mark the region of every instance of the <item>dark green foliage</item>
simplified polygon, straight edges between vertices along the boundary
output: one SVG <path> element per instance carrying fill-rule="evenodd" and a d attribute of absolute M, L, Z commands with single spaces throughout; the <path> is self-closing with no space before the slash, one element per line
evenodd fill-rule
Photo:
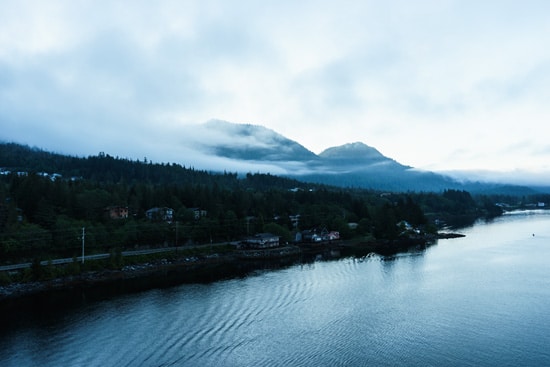
<path fill-rule="evenodd" d="M 291 242 L 292 240 L 292 235 L 290 231 L 287 227 L 272 222 L 265 225 L 264 224 L 263 232 L 270 233 L 271 233 L 280 237 L 280 242 L 282 243 Z"/>
<path fill-rule="evenodd" d="M 109 259 L 109 267 L 114 270 L 116 270 L 121 269 L 124 264 L 122 253 L 122 251 L 119 247 L 115 247 L 117 248 L 111 249 Z"/>
<path fill-rule="evenodd" d="M 383 238 L 392 239 L 396 238 L 399 233 L 397 225 L 398 221 L 397 211 L 395 207 L 389 204 L 385 204 L 375 210 L 373 232 L 374 236 L 378 238 Z"/>
<path fill-rule="evenodd" d="M 447 211 L 452 212 L 458 214 L 465 214 L 472 211 L 476 209 L 476 204 L 471 196 L 469 192 L 465 191 L 453 190 L 444 190 L 442 197 L 448 201 L 447 204 L 448 206 Z"/>
<path fill-rule="evenodd" d="M 280 235 L 285 242 L 295 237 L 292 231 L 316 228 L 339 231 L 342 238 L 373 235 L 378 238 L 393 238 L 398 235 L 397 222 L 405 220 L 415 227 L 425 227 L 429 224 L 424 212 L 445 212 L 474 213 L 481 207 L 488 211 L 491 207 L 490 200 L 485 200 L 481 206 L 466 191 L 448 190 L 440 194 L 400 194 L 382 195 L 378 192 L 358 189 L 344 189 L 304 183 L 267 174 L 247 174 L 244 178 L 231 173 L 215 174 L 203 172 L 173 164 L 160 164 L 116 158 L 103 154 L 86 158 L 67 157 L 13 144 L 0 144 L 0 168 L 13 172 L 24 171 L 29 174 L 4 174 L 0 176 L 0 262 L 30 259 L 80 256 L 83 226 L 85 230 L 86 254 L 113 252 L 109 267 L 118 268 L 123 266 L 118 254 L 123 250 L 150 247 L 160 247 L 193 243 L 227 242 L 260 232 L 269 231 Z M 147 219 L 146 211 L 154 207 L 168 207 L 174 210 L 172 221 Z M 128 208 L 128 218 L 111 218 L 107 209 L 114 206 Z M 73 263 L 70 273 L 77 273 L 92 265 L 85 265 L 83 269 Z M 348 222 L 360 223 L 356 231 L 350 229 Z M 32 172 L 48 172 L 51 176 L 39 175 Z M 32 274 L 42 272 L 37 265 Z M 293 222 L 290 218 L 297 215 L 299 220 Z M 62 175 L 52 180 L 52 173 Z"/>
<path fill-rule="evenodd" d="M 11 283 L 12 282 L 12 278 L 11 277 L 8 273 L 9 272 L 0 272 L 0 286 L 5 286 Z"/>
<path fill-rule="evenodd" d="M 66 266 L 66 274 L 69 275 L 76 275 L 80 274 L 81 270 L 80 266 L 80 262 L 77 259 L 75 255 L 72 262 Z"/>
<path fill-rule="evenodd" d="M 32 262 L 31 268 L 31 274 L 32 280 L 39 281 L 37 280 L 42 280 L 44 276 L 44 269 L 39 258 L 34 258 Z"/>

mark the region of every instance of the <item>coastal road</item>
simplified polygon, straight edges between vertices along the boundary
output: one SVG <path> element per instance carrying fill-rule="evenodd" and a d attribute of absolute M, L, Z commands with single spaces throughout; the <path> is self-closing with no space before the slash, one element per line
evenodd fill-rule
<path fill-rule="evenodd" d="M 170 252 L 175 251 L 179 249 L 186 249 L 203 247 L 214 246 L 219 244 L 207 244 L 203 245 L 197 245 L 181 247 L 171 247 L 152 249 L 141 250 L 123 251 L 121 256 L 131 256 L 152 254 L 157 253 Z M 26 263 L 22 263 L 0 266 L 0 271 L 10 271 L 23 269 L 28 268 L 32 266 L 31 261 Z M 89 260 L 97 260 L 102 259 L 109 258 L 110 254 L 108 253 L 101 254 L 89 255 L 84 256 L 84 261 Z M 51 265 L 57 265 L 71 263 L 74 261 L 73 258 L 65 258 L 61 259 L 57 259 L 51 260 Z M 41 265 L 48 265 L 50 262 L 50 260 L 41 261 Z M 80 256 L 75 258 L 78 262 L 82 262 L 82 257 Z"/>

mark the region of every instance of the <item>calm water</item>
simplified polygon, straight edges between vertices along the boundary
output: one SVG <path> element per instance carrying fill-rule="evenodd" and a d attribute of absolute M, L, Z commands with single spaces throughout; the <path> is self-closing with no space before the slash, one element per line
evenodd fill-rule
<path fill-rule="evenodd" d="M 477 225 L 462 231 L 467 238 L 444 240 L 424 251 L 403 254 L 390 259 L 376 258 L 362 260 L 350 258 L 299 265 L 273 271 L 258 271 L 244 278 L 221 281 L 209 284 L 183 285 L 121 296 L 101 301 L 87 302 L 47 318 L 15 326 L 0 334 L 0 366 L 365 366 L 537 366 L 550 366 L 550 213 L 534 212 L 504 216 L 491 223 Z"/>

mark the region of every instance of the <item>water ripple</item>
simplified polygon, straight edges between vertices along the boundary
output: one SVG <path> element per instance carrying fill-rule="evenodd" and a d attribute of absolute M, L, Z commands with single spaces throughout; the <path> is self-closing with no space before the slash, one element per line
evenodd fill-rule
<path fill-rule="evenodd" d="M 550 307 L 550 271 L 545 260 L 550 257 L 550 246 L 530 235 L 534 230 L 525 224 L 537 224 L 536 232 L 543 234 L 550 226 L 550 216 L 542 223 L 533 222 L 530 217 L 488 224 L 471 229 L 464 240 L 439 243 L 424 254 L 405 254 L 386 261 L 376 258 L 348 258 L 335 261 L 318 261 L 274 271 L 259 271 L 248 277 L 199 285 L 187 285 L 129 295 L 67 311 L 67 316 L 52 322 L 14 330 L 0 339 L 0 366 L 6 366 L 170 366 L 274 366 L 367 365 L 386 366 L 399 365 L 422 366 L 456 365 L 477 366 L 550 365 L 550 317 L 547 311 Z M 527 244 L 518 233 L 527 233 Z M 525 247 L 537 256 L 525 255 Z"/>

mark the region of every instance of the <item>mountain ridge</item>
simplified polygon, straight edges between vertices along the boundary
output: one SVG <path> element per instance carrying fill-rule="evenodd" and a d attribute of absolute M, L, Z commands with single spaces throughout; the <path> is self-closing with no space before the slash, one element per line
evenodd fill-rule
<path fill-rule="evenodd" d="M 248 124 L 237 124 L 221 120 L 210 120 L 201 125 L 211 134 L 215 131 L 217 135 L 214 140 L 214 144 L 208 144 L 204 141 L 198 143 L 199 146 L 216 155 L 221 157 L 245 160 L 280 161 L 284 161 L 289 159 L 289 157 L 299 161 L 315 160 L 319 157 L 297 142 L 287 138 L 273 130 L 267 128 L 260 125 Z M 232 139 L 225 139 L 219 135 L 224 133 L 230 135 Z"/>
<path fill-rule="evenodd" d="M 203 143 L 203 148 L 219 157 L 243 161 L 268 163 L 284 172 L 278 175 L 310 182 L 345 187 L 352 187 L 392 191 L 442 191 L 446 189 L 461 189 L 479 191 L 498 189 L 507 186 L 493 183 L 486 185 L 476 182 L 459 181 L 449 176 L 404 165 L 391 158 L 387 157 L 375 148 L 361 142 L 354 142 L 328 148 L 318 154 L 313 153 L 299 143 L 261 125 L 240 124 L 219 120 L 211 120 L 199 126 L 211 132 L 227 135 L 222 146 Z M 516 191 L 523 191 L 527 194 L 533 192 L 528 187 L 513 185 Z"/>
<path fill-rule="evenodd" d="M 318 156 L 325 159 L 338 160 L 345 160 L 347 161 L 360 159 L 370 161 L 379 161 L 388 159 L 392 159 L 385 156 L 376 149 L 362 142 L 355 142 L 351 143 L 347 143 L 339 146 L 330 147 L 321 152 Z"/>
<path fill-rule="evenodd" d="M 393 159 L 385 156 L 375 148 L 361 142 L 349 143 L 326 149 L 317 155 L 297 142 L 261 125 L 239 124 L 218 120 L 212 120 L 202 124 L 182 126 L 176 135 L 176 140 L 169 150 L 172 155 L 171 162 L 209 172 L 233 172 L 240 175 L 251 173 L 265 173 L 306 183 L 323 184 L 347 188 L 372 189 L 382 191 L 404 192 L 411 191 L 438 192 L 450 189 L 466 190 L 475 193 L 491 193 L 519 195 L 529 195 L 535 192 L 550 192 L 544 185 L 535 186 L 479 181 L 453 178 L 452 176 L 418 169 L 401 164 Z M 5 156 L 0 162 L 0 168 L 7 166 L 8 161 Z M 144 149 L 143 154 L 150 154 L 156 151 Z M 44 167 L 36 167 L 37 171 L 47 171 Z M 167 162 L 164 160 L 157 158 L 157 162 Z M 68 159 L 60 159 L 66 163 Z"/>

